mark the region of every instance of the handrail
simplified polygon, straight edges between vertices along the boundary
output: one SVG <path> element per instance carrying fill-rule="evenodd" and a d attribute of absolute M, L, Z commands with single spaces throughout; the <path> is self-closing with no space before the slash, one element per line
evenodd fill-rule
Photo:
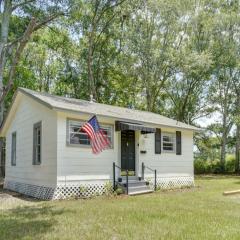
<path fill-rule="evenodd" d="M 125 170 L 121 168 L 121 167 L 115 164 L 115 162 L 113 162 L 113 189 L 115 192 L 116 188 L 116 174 L 115 169 L 117 168 L 121 170 L 122 171 L 123 171 Z M 128 169 L 126 171 L 125 169 L 126 173 L 126 189 L 128 195 L 128 184 L 129 186 L 128 181 L 129 174 Z"/>
<path fill-rule="evenodd" d="M 155 169 L 153 169 L 147 166 L 142 162 L 142 180 L 144 180 L 144 173 L 145 169 L 149 169 L 149 170 L 154 172 L 154 189 L 156 192 L 157 188 L 157 170 Z"/>
<path fill-rule="evenodd" d="M 119 166 L 115 164 L 115 163 L 114 161 L 115 167 L 116 167 L 120 169 L 121 170 L 123 169 Z"/>
<path fill-rule="evenodd" d="M 144 167 L 154 172 L 156 170 L 154 169 L 153 169 L 147 166 Z"/>

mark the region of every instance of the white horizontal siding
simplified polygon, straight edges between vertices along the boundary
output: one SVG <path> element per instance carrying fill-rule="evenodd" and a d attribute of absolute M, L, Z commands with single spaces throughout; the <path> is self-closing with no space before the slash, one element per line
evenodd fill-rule
<path fill-rule="evenodd" d="M 114 161 L 117 162 L 118 160 L 118 139 L 117 134 L 114 134 L 114 145 L 112 149 L 106 150 L 99 154 L 94 155 L 90 147 L 72 146 L 67 145 L 66 140 L 67 139 L 66 132 L 67 120 L 68 118 L 81 120 L 86 121 L 89 119 L 89 115 L 85 115 L 81 114 L 77 115 L 68 114 L 59 112 L 57 124 L 58 132 L 57 140 L 58 146 L 57 155 L 58 153 L 58 182 L 67 181 L 95 180 L 100 179 L 107 180 L 112 178 L 112 165 Z M 101 123 L 114 125 L 114 121 L 106 118 L 98 118 Z"/>
<path fill-rule="evenodd" d="M 51 186 L 56 186 L 57 159 L 56 161 L 57 152 L 56 137 L 57 136 L 56 129 L 56 112 L 51 110 L 28 97 L 23 95 L 18 95 L 16 101 L 19 105 L 16 109 L 15 115 L 7 131 L 6 138 L 6 180 L 36 185 L 53 187 Z M 33 125 L 42 120 L 42 161 L 41 165 L 32 165 L 33 149 Z M 16 166 L 11 166 L 11 136 L 13 131 L 17 131 L 16 162 Z"/>
<path fill-rule="evenodd" d="M 147 139 L 140 135 L 139 144 L 139 152 L 143 149 L 147 152 L 144 154 L 139 153 L 140 165 L 143 161 L 144 164 L 154 169 L 157 169 L 157 173 L 160 175 L 164 174 L 177 175 L 193 175 L 193 132 L 186 130 L 181 131 L 182 135 L 182 155 L 176 155 L 176 153 L 169 153 L 163 152 L 160 154 L 155 154 L 155 139 L 154 134 L 148 134 Z M 175 133 L 176 129 L 168 129 L 162 128 L 162 133 L 165 131 L 170 132 L 168 131 Z"/>
<path fill-rule="evenodd" d="M 66 133 L 67 121 L 68 118 L 86 121 L 91 117 L 87 114 L 77 114 L 58 112 L 51 110 L 26 96 L 19 95 L 16 100 L 20 105 L 16 108 L 16 113 L 12 117 L 13 121 L 9 126 L 6 136 L 6 180 L 36 185 L 54 187 L 57 183 L 84 181 L 93 181 L 110 180 L 112 177 L 112 165 L 115 161 L 120 167 L 121 163 L 121 143 L 120 132 L 115 132 L 113 127 L 114 139 L 113 137 L 114 144 L 113 149 L 108 149 L 97 155 L 94 155 L 90 147 L 84 147 L 68 146 Z M 141 163 L 143 162 L 148 166 L 157 170 L 158 176 L 164 177 L 193 175 L 193 132 L 190 130 L 182 130 L 182 155 L 177 155 L 174 153 L 167 153 L 155 154 L 155 149 L 154 134 L 148 134 L 146 139 L 142 136 L 138 130 L 136 133 L 136 172 L 140 177 L 141 171 Z M 33 137 L 33 124 L 42 120 L 42 135 L 43 139 L 42 152 L 42 164 L 39 166 L 32 165 Z M 11 166 L 11 136 L 13 131 L 17 131 L 17 166 Z M 104 117 L 98 117 L 100 123 L 115 125 L 115 119 Z M 162 131 L 174 132 L 178 129 L 168 128 L 149 124 L 149 127 L 161 127 Z M 139 153 L 142 150 L 146 150 L 146 154 Z M 151 172 L 146 171 L 145 175 L 151 175 Z"/>
<path fill-rule="evenodd" d="M 105 150 L 100 155 L 93 155 L 90 147 L 73 147 L 66 144 L 67 135 L 66 134 L 67 119 L 70 118 L 86 121 L 91 117 L 88 115 L 81 115 L 83 114 L 76 115 L 58 112 L 58 151 L 57 149 L 58 156 L 58 182 L 65 182 L 87 180 L 108 179 L 112 179 L 112 163 L 115 162 L 120 166 L 121 162 L 120 132 L 114 132 L 114 148 L 109 150 Z M 159 176 L 180 176 L 193 175 L 193 135 L 192 131 L 184 130 L 182 133 L 182 155 L 176 155 L 176 153 L 169 153 L 155 154 L 155 149 L 154 134 L 148 134 L 146 139 L 137 130 L 136 135 L 136 170 L 139 177 L 141 173 L 141 163 L 143 162 L 148 166 L 157 170 Z M 99 118 L 99 123 L 113 124 L 116 122 L 112 119 L 104 118 Z M 177 129 L 167 128 L 162 128 L 162 132 L 166 131 L 175 133 Z M 147 154 L 141 154 L 139 150 L 146 150 Z M 146 171 L 146 175 L 151 175 L 151 172 Z M 158 126 L 150 126 L 154 128 Z M 143 145 L 143 139 L 145 143 Z"/>

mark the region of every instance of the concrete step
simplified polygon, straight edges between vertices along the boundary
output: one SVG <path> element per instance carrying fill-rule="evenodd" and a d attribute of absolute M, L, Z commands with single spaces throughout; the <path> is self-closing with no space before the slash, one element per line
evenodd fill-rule
<path fill-rule="evenodd" d="M 148 189 L 150 190 L 146 190 L 131 192 L 129 192 L 128 195 L 132 196 L 144 194 L 152 193 L 154 191 L 152 190 Z"/>
<path fill-rule="evenodd" d="M 151 193 L 154 191 L 150 189 L 149 185 L 147 185 L 146 181 L 142 180 L 139 181 L 138 179 L 136 180 L 131 179 L 131 180 L 128 181 L 128 195 L 135 195 Z M 118 182 L 118 184 L 124 191 L 126 194 L 126 183 L 125 178 L 123 182 Z"/>
<path fill-rule="evenodd" d="M 128 190 L 129 193 L 136 192 L 140 191 L 151 190 L 148 186 L 140 186 L 136 187 L 130 187 Z"/>
<path fill-rule="evenodd" d="M 129 185 L 128 188 L 131 189 L 136 189 L 145 188 L 149 188 L 149 186 L 145 184 L 146 185 Z"/>
<path fill-rule="evenodd" d="M 150 188 L 146 187 L 140 187 L 138 188 L 129 188 L 128 191 L 128 195 L 130 193 L 139 192 L 151 190 Z"/>
<path fill-rule="evenodd" d="M 128 184 L 129 187 L 131 187 L 134 186 L 132 187 L 137 186 L 146 186 L 146 181 L 129 181 Z M 119 184 L 125 187 L 126 187 L 126 182 L 120 182 Z"/>

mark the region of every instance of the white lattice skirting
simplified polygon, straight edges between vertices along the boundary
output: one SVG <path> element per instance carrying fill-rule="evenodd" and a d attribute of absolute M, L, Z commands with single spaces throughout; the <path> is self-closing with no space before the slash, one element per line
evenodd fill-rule
<path fill-rule="evenodd" d="M 75 184 L 59 185 L 55 188 L 34 185 L 23 183 L 16 182 L 12 181 L 5 181 L 4 186 L 5 189 L 7 189 L 24 194 L 25 195 L 40 199 L 46 200 L 55 199 L 64 199 L 74 197 L 85 197 L 83 198 L 89 197 L 106 194 L 112 193 L 113 189 L 112 188 L 112 183 L 108 181 L 103 182 L 99 183 L 91 183 Z"/>
<path fill-rule="evenodd" d="M 4 184 L 4 188 L 7 189 L 24 194 L 25 195 L 40 199 L 47 200 L 49 200 L 53 198 L 54 194 L 54 188 L 42 186 L 39 186 L 30 184 L 22 183 L 11 181 L 5 181 Z"/>
<path fill-rule="evenodd" d="M 90 183 L 76 184 L 58 185 L 54 193 L 53 199 L 64 199 L 74 197 L 83 197 L 83 198 L 101 195 L 105 194 L 109 194 L 113 192 L 112 183 L 113 182 L 107 181 L 99 183 Z"/>
<path fill-rule="evenodd" d="M 112 193 L 113 189 L 112 188 L 112 181 L 104 181 L 96 183 L 92 183 L 66 184 L 59 185 L 55 188 L 33 185 L 24 183 L 20 183 L 11 181 L 5 181 L 4 188 L 30 196 L 36 198 L 45 200 L 56 199 L 65 199 L 73 197 L 83 197 L 83 198 Z M 194 186 L 194 178 L 191 176 L 178 176 L 174 177 L 157 177 L 157 187 L 160 189 L 168 189 L 186 187 L 190 187 Z M 150 183 L 150 187 L 154 188 L 154 178 L 152 177 L 146 178 L 144 179 Z"/>
<path fill-rule="evenodd" d="M 193 187 L 194 185 L 194 177 L 192 176 L 178 176 L 174 177 L 157 177 L 157 188 L 162 189 L 169 189 L 185 187 Z M 154 178 L 152 177 L 147 178 L 146 176 L 146 181 L 149 181 L 150 185 L 150 187 L 154 188 Z"/>

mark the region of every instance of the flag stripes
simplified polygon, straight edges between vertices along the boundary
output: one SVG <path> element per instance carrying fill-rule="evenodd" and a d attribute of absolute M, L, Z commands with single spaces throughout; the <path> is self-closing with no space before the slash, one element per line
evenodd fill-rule
<path fill-rule="evenodd" d="M 93 116 L 90 120 L 83 125 L 81 129 L 82 130 L 87 133 L 87 134 L 90 139 L 90 141 L 93 153 L 96 154 L 97 154 L 110 147 L 110 141 L 108 138 L 108 137 L 100 127 L 100 126 L 96 117 L 97 116 Z"/>

